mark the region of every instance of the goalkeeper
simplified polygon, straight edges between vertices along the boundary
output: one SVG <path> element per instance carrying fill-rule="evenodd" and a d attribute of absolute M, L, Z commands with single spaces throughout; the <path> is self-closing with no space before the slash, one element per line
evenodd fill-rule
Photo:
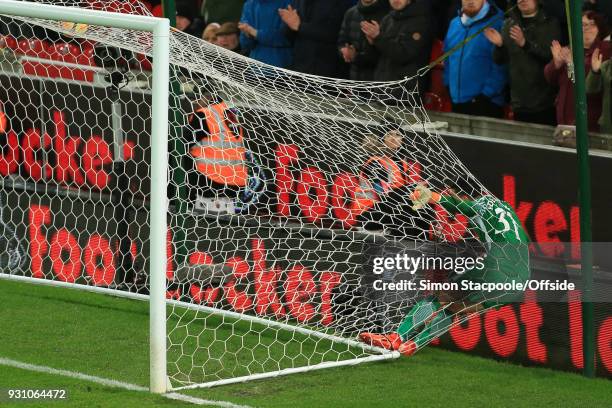
<path fill-rule="evenodd" d="M 490 195 L 484 195 L 475 200 L 465 200 L 453 193 L 446 195 L 433 192 L 423 185 L 418 185 L 411 195 L 414 210 L 418 210 L 429 204 L 438 204 L 452 214 L 461 213 L 470 218 L 470 227 L 486 249 L 483 268 L 474 268 L 462 274 L 454 274 L 448 278 L 460 284 L 465 280 L 476 284 L 489 283 L 506 283 L 512 280 L 523 283 L 527 281 L 530 275 L 529 267 L 528 236 L 522 227 L 518 217 L 509 204 Z M 396 332 L 386 334 L 362 333 L 358 336 L 362 342 L 388 349 L 397 350 L 404 355 L 410 355 L 451 328 L 454 313 L 470 313 L 520 300 L 521 292 L 492 291 L 456 292 L 439 292 L 416 303 L 402 321 Z"/>

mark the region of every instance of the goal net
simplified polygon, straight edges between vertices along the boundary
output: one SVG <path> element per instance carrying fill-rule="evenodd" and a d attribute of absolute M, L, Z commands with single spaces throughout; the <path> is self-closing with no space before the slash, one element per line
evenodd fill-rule
<path fill-rule="evenodd" d="M 420 210 L 414 202 L 417 185 L 432 193 L 448 191 L 465 200 L 488 194 L 436 132 L 421 103 L 416 79 L 387 83 L 365 83 L 311 76 L 265 65 L 172 29 L 170 33 L 170 81 L 167 262 L 167 375 L 173 389 L 216 385 L 308 370 L 398 357 L 400 353 L 358 341 L 358 333 L 394 331 L 414 304 L 432 293 L 418 287 L 395 291 L 376 290 L 384 282 L 408 282 L 435 274 L 434 268 L 422 268 L 416 273 L 397 267 L 373 273 L 377 259 L 480 251 L 473 248 L 474 237 L 468 228 L 468 217 L 425 202 Z M 1 175 L 0 267 L 5 275 L 38 278 L 141 295 L 149 293 L 149 220 L 151 146 L 158 142 L 151 137 L 152 35 L 143 31 L 3 15 L 0 85 Z M 148 9 L 136 1 L 65 1 L 51 4 L 150 16 Z"/>

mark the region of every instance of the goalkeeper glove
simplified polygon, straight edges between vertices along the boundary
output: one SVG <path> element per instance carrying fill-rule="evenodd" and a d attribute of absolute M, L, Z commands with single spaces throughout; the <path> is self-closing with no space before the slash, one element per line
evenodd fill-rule
<path fill-rule="evenodd" d="M 413 192 L 411 193 L 412 209 L 416 211 L 424 207 L 429 202 L 432 197 L 432 191 L 423 184 L 418 184 Z"/>
<path fill-rule="evenodd" d="M 413 192 L 411 193 L 410 198 L 413 204 L 412 209 L 416 211 L 422 208 L 427 204 L 431 202 L 436 203 L 440 201 L 441 197 L 439 193 L 431 191 L 430 189 L 423 184 L 418 184 Z"/>

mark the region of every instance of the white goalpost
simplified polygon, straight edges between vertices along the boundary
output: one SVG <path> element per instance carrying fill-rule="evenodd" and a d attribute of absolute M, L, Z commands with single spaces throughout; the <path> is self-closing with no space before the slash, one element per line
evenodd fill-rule
<path fill-rule="evenodd" d="M 151 138 L 156 143 L 151 143 L 151 152 L 150 247 L 150 333 L 150 391 L 156 393 L 168 392 L 166 369 L 166 316 L 165 295 L 166 283 L 165 279 L 166 261 L 164 254 L 166 246 L 165 239 L 167 227 L 166 217 L 167 211 L 166 189 L 167 181 L 168 102 L 169 76 L 169 23 L 167 19 L 151 17 L 65 7 L 22 1 L 0 0 L 0 14 L 59 22 L 119 28 L 129 30 L 137 30 L 150 33 L 152 41 L 151 54 L 155 62 L 153 67 L 152 102 L 151 113 L 152 117 Z"/>

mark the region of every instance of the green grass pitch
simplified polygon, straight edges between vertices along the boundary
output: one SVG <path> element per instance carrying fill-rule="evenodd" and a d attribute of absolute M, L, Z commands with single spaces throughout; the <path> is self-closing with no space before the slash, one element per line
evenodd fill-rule
<path fill-rule="evenodd" d="M 523 407 L 546 406 L 581 407 L 611 407 L 612 383 L 605 379 L 588 380 L 578 375 L 539 368 L 527 368 L 430 347 L 411 358 L 332 369 L 210 389 L 186 391 L 182 393 L 203 399 L 228 401 L 254 407 L 461 407 Z M 0 357 L 117 380 L 144 386 L 148 384 L 148 303 L 70 290 L 4 281 L 0 281 L 0 314 L 1 318 Z M 0 388 L 64 388 L 68 390 L 68 401 L 43 404 L 22 402 L 11 404 L 0 400 L 0 406 L 105 407 L 183 407 L 191 404 L 166 399 L 146 393 L 112 388 L 76 379 L 0 366 Z"/>

